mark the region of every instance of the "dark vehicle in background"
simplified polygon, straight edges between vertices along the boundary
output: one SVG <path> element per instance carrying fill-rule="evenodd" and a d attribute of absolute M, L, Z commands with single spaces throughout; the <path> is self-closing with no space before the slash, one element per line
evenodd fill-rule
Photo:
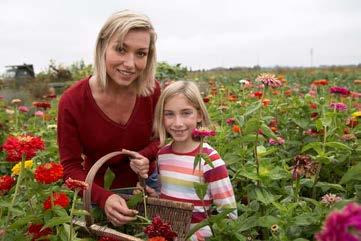
<path fill-rule="evenodd" d="M 20 86 L 28 84 L 30 82 L 35 79 L 35 74 L 34 69 L 32 64 L 25 64 L 25 63 L 22 65 L 15 65 L 5 66 L 7 69 L 5 73 L 3 82 L 4 85 L 10 87 L 20 87 Z"/>

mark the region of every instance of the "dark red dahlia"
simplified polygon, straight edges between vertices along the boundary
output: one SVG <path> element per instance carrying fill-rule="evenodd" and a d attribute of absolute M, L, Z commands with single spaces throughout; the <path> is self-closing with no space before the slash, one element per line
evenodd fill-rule
<path fill-rule="evenodd" d="M 37 108 L 41 108 L 46 109 L 50 108 L 51 106 L 49 102 L 33 102 L 32 105 Z"/>
<path fill-rule="evenodd" d="M 160 217 L 157 215 L 152 219 L 152 223 L 145 228 L 144 233 L 150 238 L 160 236 L 158 237 L 163 237 L 168 241 L 173 241 L 176 236 L 177 238 L 177 234 L 172 230 L 171 226 L 167 223 L 162 221 Z"/>

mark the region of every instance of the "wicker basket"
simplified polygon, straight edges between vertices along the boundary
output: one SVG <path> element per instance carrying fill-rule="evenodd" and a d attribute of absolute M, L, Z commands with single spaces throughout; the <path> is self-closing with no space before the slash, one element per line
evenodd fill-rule
<path fill-rule="evenodd" d="M 184 241 L 189 228 L 193 209 L 193 205 L 189 203 L 178 202 L 155 198 L 147 197 L 146 201 L 148 218 L 153 218 L 154 215 L 159 215 L 161 219 L 169 223 L 177 234 L 178 235 L 177 240 Z M 107 236 L 119 239 L 125 241 L 141 241 L 141 239 L 120 232 L 113 229 L 95 224 L 93 218 L 90 216 L 85 216 L 85 222 L 79 221 L 80 220 L 74 221 L 75 224 L 82 227 L 90 233 L 99 236 Z M 85 190 L 83 195 L 84 209 L 91 213 L 91 194 L 92 186 L 95 175 L 101 166 L 113 157 L 123 154 L 121 151 L 117 151 L 108 154 L 99 159 L 92 167 L 88 173 L 85 181 L 89 184 L 89 188 Z M 140 215 L 144 215 L 144 207 L 143 203 L 139 203 L 135 209 L 139 211 Z M 129 195 L 120 195 L 125 199 L 129 198 Z"/>

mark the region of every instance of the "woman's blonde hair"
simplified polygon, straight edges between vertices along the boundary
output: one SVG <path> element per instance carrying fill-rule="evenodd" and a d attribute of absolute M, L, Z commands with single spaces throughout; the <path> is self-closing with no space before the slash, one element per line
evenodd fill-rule
<path fill-rule="evenodd" d="M 127 33 L 132 30 L 145 30 L 149 32 L 150 36 L 150 42 L 146 67 L 142 72 L 139 77 L 134 83 L 136 89 L 138 94 L 144 96 L 150 95 L 153 91 L 155 84 L 156 56 L 156 46 L 155 48 L 156 34 L 152 24 L 147 16 L 128 10 L 124 10 L 116 12 L 110 16 L 101 29 L 97 37 L 94 60 L 94 74 L 96 77 L 97 82 L 101 88 L 105 88 L 107 84 L 107 77 L 105 60 L 106 56 L 106 50 L 110 41 L 113 36 L 117 36 L 119 42 L 122 44 Z"/>
<path fill-rule="evenodd" d="M 188 81 L 176 81 L 165 88 L 161 94 L 157 103 L 155 111 L 155 115 L 153 125 L 153 129 L 155 137 L 160 139 L 160 147 L 164 146 L 168 136 L 163 123 L 164 111 L 164 107 L 168 99 L 176 95 L 181 94 L 185 96 L 188 100 L 202 116 L 202 122 L 198 123 L 198 127 L 209 127 L 211 123 L 210 120 L 207 109 L 203 101 L 203 99 L 197 86 L 194 82 Z"/>

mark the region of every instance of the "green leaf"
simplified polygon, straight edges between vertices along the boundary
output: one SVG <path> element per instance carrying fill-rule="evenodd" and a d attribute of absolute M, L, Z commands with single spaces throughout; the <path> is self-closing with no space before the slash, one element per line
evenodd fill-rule
<path fill-rule="evenodd" d="M 320 142 L 312 142 L 310 143 L 309 143 L 302 148 L 301 152 L 304 152 L 310 149 L 314 149 L 319 155 L 323 155 L 324 153 L 322 149 L 322 143 Z"/>
<path fill-rule="evenodd" d="M 264 123 L 261 124 L 261 129 L 264 135 L 265 135 L 270 138 L 272 138 L 276 140 L 278 139 L 276 138 L 278 138 L 270 128 Z"/>
<path fill-rule="evenodd" d="M 256 111 L 261 108 L 262 104 L 260 101 L 256 101 L 258 102 L 255 102 L 248 106 L 245 113 L 244 112 L 243 116 L 246 117 L 250 115 Z"/>
<path fill-rule="evenodd" d="M 256 150 L 257 148 L 257 154 L 260 155 L 261 155 L 267 152 L 267 150 L 262 144 L 261 146 L 257 146 Z"/>
<path fill-rule="evenodd" d="M 333 189 L 341 191 L 345 191 L 345 189 L 339 184 L 324 182 L 317 182 L 316 187 L 320 187 L 324 192 L 330 189 Z"/>
<path fill-rule="evenodd" d="M 197 196 L 202 200 L 204 200 L 205 195 L 206 195 L 208 187 L 208 184 L 206 183 L 201 183 L 193 182 L 193 185 L 195 189 Z"/>
<path fill-rule="evenodd" d="M 204 160 L 206 164 L 213 168 L 214 168 L 214 166 L 211 159 L 210 158 L 207 154 L 203 153 L 200 154 L 202 159 Z"/>
<path fill-rule="evenodd" d="M 49 222 L 48 220 L 44 226 L 44 228 L 48 228 L 47 227 L 51 228 L 55 226 L 61 225 L 65 223 L 70 223 L 71 219 L 70 221 L 70 216 L 63 216 L 61 217 L 54 217 L 49 220 Z"/>
<path fill-rule="evenodd" d="M 105 189 L 110 190 L 110 188 L 114 179 L 115 179 L 115 175 L 113 171 L 108 167 L 104 175 L 104 187 Z"/>
<path fill-rule="evenodd" d="M 325 146 L 332 147 L 338 149 L 348 150 L 350 151 L 353 149 L 348 146 L 342 143 L 338 142 L 328 142 L 324 144 L 327 145 Z"/>
<path fill-rule="evenodd" d="M 29 215 L 18 219 L 13 223 L 11 224 L 9 228 L 12 229 L 16 229 L 21 227 L 25 225 L 26 224 L 31 223 L 31 222 L 39 220 L 39 219 L 38 215 Z"/>
<path fill-rule="evenodd" d="M 131 195 L 129 199 L 127 201 L 128 208 L 132 208 L 131 209 L 136 207 L 137 205 L 143 201 L 143 194 L 141 191 L 140 193 L 133 195 Z"/>
<path fill-rule="evenodd" d="M 199 164 L 201 161 L 201 155 L 199 154 L 198 153 L 195 157 L 193 167 L 193 174 L 196 168 Z"/>
<path fill-rule="evenodd" d="M 73 215 L 80 216 L 88 216 L 92 215 L 87 211 L 82 209 L 74 209 L 73 214 Z"/>
<path fill-rule="evenodd" d="M 259 218 L 259 226 L 269 228 L 274 224 L 279 224 L 280 221 L 279 218 L 275 217 L 276 216 L 267 215 L 266 216 L 260 217 Z"/>
<path fill-rule="evenodd" d="M 206 219 L 201 222 L 197 224 L 192 228 L 191 228 L 187 234 L 186 240 L 188 240 L 195 232 L 203 227 L 207 226 L 208 224 L 209 226 L 209 222 L 208 219 Z"/>
<path fill-rule="evenodd" d="M 258 118 L 252 118 L 248 120 L 245 124 L 244 129 L 244 133 L 245 135 L 249 134 L 253 134 L 258 132 L 259 128 L 260 128 L 261 122 Z"/>
<path fill-rule="evenodd" d="M 330 127 L 332 122 L 332 118 L 330 117 L 323 117 L 321 118 L 320 119 L 320 120 L 322 124 L 323 127 Z"/>
<path fill-rule="evenodd" d="M 255 187 L 255 188 L 250 190 L 249 194 L 252 198 L 257 200 L 267 205 L 273 202 L 279 198 L 277 197 L 272 194 L 265 188 Z"/>
<path fill-rule="evenodd" d="M 240 137 L 240 142 L 243 143 L 254 143 L 257 139 L 257 135 L 255 134 L 250 134 Z"/>
<path fill-rule="evenodd" d="M 352 166 L 351 166 L 343 176 L 340 181 L 340 184 L 345 184 L 352 181 L 361 181 L 361 163 L 356 164 L 358 165 Z"/>

